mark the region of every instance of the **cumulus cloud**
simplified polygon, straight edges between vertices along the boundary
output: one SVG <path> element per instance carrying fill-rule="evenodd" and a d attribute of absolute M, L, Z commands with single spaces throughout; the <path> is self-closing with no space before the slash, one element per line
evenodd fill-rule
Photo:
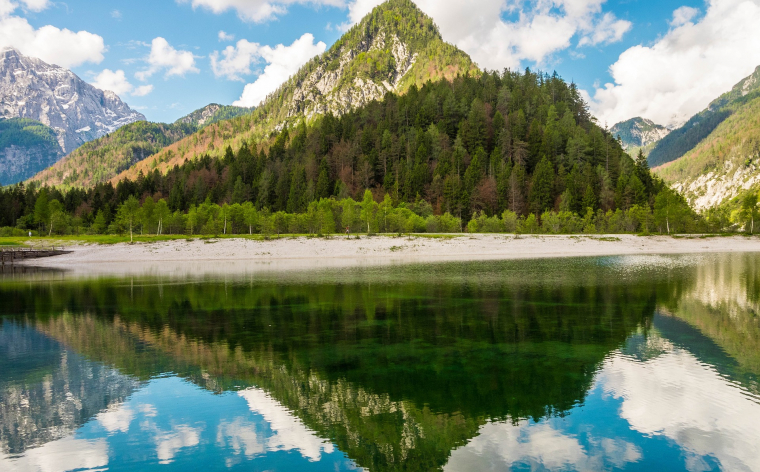
<path fill-rule="evenodd" d="M 119 95 L 123 95 L 128 93 L 133 96 L 144 96 L 150 93 L 153 89 L 153 85 L 147 85 L 135 88 L 128 80 L 123 70 L 113 71 L 109 69 L 104 69 L 101 73 L 97 75 L 92 83 L 92 85 L 102 90 L 109 90 Z"/>
<path fill-rule="evenodd" d="M 757 26 L 757 20 L 760 16 L 760 3 L 756 0 L 710 0 L 705 15 L 697 23 L 691 22 L 699 12 L 682 7 L 674 12 L 671 30 L 651 46 L 636 46 L 624 51 L 610 69 L 614 82 L 597 88 L 590 99 L 592 111 L 603 120 L 614 123 L 636 116 L 642 116 L 664 125 L 678 125 L 700 110 L 743 78 L 749 75 L 760 62 L 760 30 Z"/>
<path fill-rule="evenodd" d="M 179 51 L 170 45 L 167 40 L 161 37 L 157 37 L 152 41 L 150 54 L 146 60 L 149 65 L 148 69 L 139 72 L 134 75 L 143 82 L 156 73 L 163 70 L 165 71 L 165 77 L 178 76 L 183 76 L 187 73 L 198 73 L 199 71 L 195 66 L 195 57 L 190 51 Z"/>
<path fill-rule="evenodd" d="M 219 41 L 222 42 L 227 42 L 234 41 L 235 37 L 235 35 L 233 34 L 229 34 L 222 30 L 223 31 L 219 31 L 218 36 Z"/>
<path fill-rule="evenodd" d="M 631 29 L 632 23 L 628 21 L 616 19 L 614 15 L 610 13 L 605 13 L 590 33 L 582 37 L 579 43 L 579 47 L 587 45 L 592 45 L 607 44 L 620 41 L 625 33 Z"/>
<path fill-rule="evenodd" d="M 593 437 L 587 446 L 582 445 L 576 436 L 565 432 L 560 429 L 556 420 L 545 420 L 540 423 L 532 423 L 525 420 L 516 425 L 511 422 L 487 423 L 479 429 L 478 435 L 465 445 L 452 451 L 448 462 L 444 467 L 444 472 L 452 472 L 476 470 L 510 470 L 514 467 L 528 465 L 531 470 L 605 470 L 613 468 L 623 468 L 628 463 L 635 463 L 643 457 L 639 447 L 622 439 L 603 438 Z"/>
<path fill-rule="evenodd" d="M 92 83 L 92 85 L 102 90 L 109 90 L 119 95 L 121 95 L 129 92 L 134 88 L 127 79 L 123 70 L 113 71 L 109 69 L 105 69 L 101 73 L 97 75 L 95 79 Z"/>
<path fill-rule="evenodd" d="M 49 7 L 51 3 L 49 0 L 20 0 L 24 8 L 35 12 L 39 12 Z"/>
<path fill-rule="evenodd" d="M 682 6 L 673 12 L 673 18 L 671 22 L 671 26 L 676 27 L 681 26 L 691 21 L 695 17 L 700 13 L 698 9 L 686 6 Z"/>
<path fill-rule="evenodd" d="M 221 59 L 218 51 L 213 52 L 210 57 L 212 69 L 214 73 L 217 77 L 226 77 L 230 80 L 243 80 L 241 76 L 252 74 L 251 65 L 261 60 L 261 51 L 262 47 L 257 43 L 253 43 L 246 40 L 241 40 L 234 46 L 228 46 L 221 54 Z"/>
<path fill-rule="evenodd" d="M 524 60 L 541 64 L 554 54 L 572 46 L 574 37 L 579 37 L 578 46 L 589 46 L 620 41 L 625 33 L 631 29 L 631 22 L 617 19 L 612 13 L 604 13 L 602 9 L 605 0 L 551 0 L 532 3 L 517 3 L 504 0 L 481 0 L 474 9 L 472 2 L 461 0 L 417 0 L 417 5 L 439 25 L 443 37 L 470 54 L 480 66 L 492 69 L 517 68 Z M 383 0 L 355 0 L 349 4 L 349 21 L 353 24 L 357 23 Z M 512 20 L 503 19 L 506 13 Z"/>
<path fill-rule="evenodd" d="M 144 85 L 142 86 L 136 87 L 131 93 L 132 96 L 139 97 L 145 96 L 149 94 L 153 91 L 153 85 Z"/>
<path fill-rule="evenodd" d="M 74 32 L 67 29 L 62 29 L 49 25 L 36 29 L 24 18 L 12 14 L 20 5 L 8 0 L 0 0 L 0 49 L 8 47 L 15 48 L 23 54 L 39 58 L 46 62 L 69 68 L 77 66 L 87 62 L 99 63 L 104 59 L 105 45 L 102 37 L 85 31 Z M 49 5 L 48 0 L 25 0 L 21 3 L 27 10 L 40 11 Z"/>
<path fill-rule="evenodd" d="M 218 14 L 231 10 L 236 11 L 239 17 L 245 21 L 260 22 L 270 20 L 285 13 L 288 5 L 296 3 L 334 6 L 341 7 L 345 6 L 347 0 L 177 0 L 178 3 L 190 3 L 193 8 L 203 8 Z"/>
<path fill-rule="evenodd" d="M 297 451 L 305 458 L 313 462 L 321 460 L 322 453 L 331 454 L 334 450 L 333 445 L 328 441 L 321 438 L 305 425 L 300 419 L 296 417 L 286 408 L 262 389 L 250 388 L 237 393 L 248 403 L 250 411 L 261 415 L 268 424 L 272 434 L 262 443 L 248 431 L 248 450 L 253 455 L 265 447 L 267 451 Z"/>
<path fill-rule="evenodd" d="M 273 48 L 269 46 L 263 46 L 243 40 L 239 41 L 235 47 L 229 46 L 222 54 L 223 58 L 219 59 L 219 53 L 212 54 L 212 68 L 217 76 L 225 76 L 234 80 L 240 77 L 251 73 L 251 65 L 258 62 L 266 62 L 266 66 L 255 82 L 246 85 L 241 97 L 234 105 L 247 107 L 258 106 L 267 95 L 275 90 L 304 64 L 313 57 L 324 52 L 326 48 L 325 42 L 314 43 L 315 37 L 308 32 L 288 46 L 280 44 Z"/>

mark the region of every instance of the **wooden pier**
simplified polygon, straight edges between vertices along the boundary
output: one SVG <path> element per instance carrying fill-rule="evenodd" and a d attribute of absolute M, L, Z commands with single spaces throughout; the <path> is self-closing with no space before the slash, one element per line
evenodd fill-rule
<path fill-rule="evenodd" d="M 68 251 L 61 247 L 50 247 L 48 248 L 4 248 L 0 249 L 0 261 L 2 266 L 9 265 L 14 265 L 17 263 L 27 259 L 34 259 L 57 256 L 71 253 L 73 251 Z"/>

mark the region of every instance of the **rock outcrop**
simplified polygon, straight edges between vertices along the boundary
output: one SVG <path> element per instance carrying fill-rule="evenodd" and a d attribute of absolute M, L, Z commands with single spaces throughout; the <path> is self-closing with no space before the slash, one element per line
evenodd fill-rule
<path fill-rule="evenodd" d="M 0 50 L 0 116 L 7 119 L 14 118 L 28 118 L 36 120 L 53 129 L 56 133 L 60 147 L 66 155 L 84 143 L 103 136 L 129 123 L 146 119 L 143 115 L 131 109 L 113 92 L 100 90 L 82 80 L 71 71 L 58 66 L 45 63 L 41 60 L 23 55 L 13 49 Z"/>

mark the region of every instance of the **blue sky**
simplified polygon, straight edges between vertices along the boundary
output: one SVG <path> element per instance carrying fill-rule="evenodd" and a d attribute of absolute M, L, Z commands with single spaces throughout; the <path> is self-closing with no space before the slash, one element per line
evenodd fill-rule
<path fill-rule="evenodd" d="M 241 99 L 246 84 L 253 84 L 242 103 L 250 106 L 292 74 L 302 62 L 335 42 L 346 27 L 357 21 L 381 0 L 164 0 L 100 1 L 0 0 L 0 47 L 13 46 L 25 53 L 71 68 L 86 81 L 115 89 L 125 101 L 154 121 L 172 121 L 211 102 L 231 104 Z M 554 70 L 587 92 L 593 113 L 609 124 L 641 114 L 663 124 L 676 124 L 688 118 L 760 65 L 760 35 L 752 20 L 760 17 L 760 0 L 713 0 L 707 3 L 691 0 L 539 0 L 535 1 L 479 0 L 419 0 L 418 5 L 440 25 L 443 37 L 469 53 L 481 66 L 489 68 L 526 67 Z"/>

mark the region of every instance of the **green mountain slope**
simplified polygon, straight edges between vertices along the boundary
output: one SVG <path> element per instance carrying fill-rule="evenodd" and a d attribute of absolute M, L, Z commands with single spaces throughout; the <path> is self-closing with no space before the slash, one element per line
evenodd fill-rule
<path fill-rule="evenodd" d="M 108 180 L 126 168 L 154 154 L 167 146 L 196 131 L 196 126 L 189 124 L 164 124 L 142 121 L 129 124 L 106 136 L 87 143 L 77 149 L 63 159 L 35 175 L 31 180 L 49 186 L 74 187 L 85 188 Z"/>
<path fill-rule="evenodd" d="M 691 151 L 711 134 L 722 123 L 745 104 L 754 98 L 760 96 L 760 65 L 752 74 L 736 84 L 731 90 L 712 102 L 709 107 L 691 118 L 681 127 L 673 131 L 661 140 L 650 153 L 648 159 L 651 167 L 657 167 L 680 158 Z"/>
<path fill-rule="evenodd" d="M 740 82 L 731 92 L 715 102 L 717 106 L 715 113 L 721 113 L 726 116 L 695 146 L 678 159 L 656 169 L 655 172 L 675 188 L 680 190 L 695 208 L 700 209 L 712 208 L 721 205 L 746 190 L 760 187 L 760 66 L 754 74 Z"/>
<path fill-rule="evenodd" d="M 670 131 L 664 127 L 644 118 L 637 117 L 614 125 L 610 130 L 612 135 L 619 138 L 624 149 L 631 155 L 637 155 L 640 149 L 646 157 L 660 140 L 667 136 Z"/>
<path fill-rule="evenodd" d="M 217 104 L 210 104 L 177 120 L 174 124 L 190 124 L 199 128 L 213 124 L 217 122 L 231 119 L 240 116 L 246 115 L 251 113 L 254 109 L 234 106 L 228 106 Z"/>
<path fill-rule="evenodd" d="M 7 120 L 0 119 L 0 185 L 9 185 L 25 180 L 54 163 L 63 155 L 54 130 L 37 121 L 23 118 L 15 118 Z"/>
<path fill-rule="evenodd" d="M 313 59 L 265 100 L 253 113 L 212 125 L 113 179 L 134 178 L 155 168 L 163 171 L 206 153 L 212 156 L 221 156 L 227 145 L 237 150 L 243 143 L 268 137 L 272 131 L 305 119 L 309 121 L 328 113 L 339 116 L 373 101 L 382 99 L 387 92 L 405 93 L 414 85 L 420 87 L 429 80 L 452 79 L 461 74 L 478 74 L 479 70 L 466 53 L 445 42 L 432 20 L 408 0 L 389 0 L 376 8 L 359 23 L 353 27 L 325 53 Z"/>

